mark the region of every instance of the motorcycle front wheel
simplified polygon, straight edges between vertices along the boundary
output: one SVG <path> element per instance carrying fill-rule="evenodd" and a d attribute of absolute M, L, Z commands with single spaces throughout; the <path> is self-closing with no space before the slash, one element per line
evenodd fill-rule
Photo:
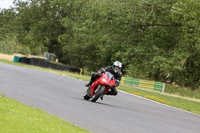
<path fill-rule="evenodd" d="M 91 99 L 92 102 L 96 102 L 97 101 L 99 97 L 103 95 L 105 91 L 105 86 L 98 86 L 92 98 Z"/>

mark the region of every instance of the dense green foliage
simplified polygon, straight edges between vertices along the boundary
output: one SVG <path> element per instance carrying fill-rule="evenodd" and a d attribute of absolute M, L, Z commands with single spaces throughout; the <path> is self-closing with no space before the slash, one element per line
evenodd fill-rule
<path fill-rule="evenodd" d="M 18 43 L 17 43 L 18 41 L 16 40 L 16 36 L 14 36 L 10 35 L 12 36 L 7 36 L 7 37 L 1 40 L 0 41 L 0 53 L 9 54 L 20 53 L 26 55 L 27 55 L 31 53 L 29 47 L 21 45 Z"/>
<path fill-rule="evenodd" d="M 12 31 L 16 31 L 13 29 L 15 28 L 12 23 L 13 23 L 13 19 L 14 19 L 16 14 L 13 9 L 8 9 L 10 10 L 5 10 L 0 12 L 0 53 L 11 54 L 16 53 L 29 54 L 31 53 L 29 47 L 20 45 L 17 38 L 16 39 L 16 34 Z"/>
<path fill-rule="evenodd" d="M 95 71 L 101 67 L 112 64 L 113 61 L 118 60 L 123 63 L 123 71 L 128 75 L 136 78 L 151 79 L 160 81 L 173 83 L 198 89 L 200 85 L 200 63 L 199 59 L 200 55 L 200 9 L 200 1 L 198 0 L 139 0 L 61 0 L 30 0 L 30 2 L 24 2 L 17 0 L 15 2 L 16 8 L 1 11 L 0 19 L 7 17 L 5 21 L 1 21 L 0 25 L 4 25 L 0 29 L 4 34 L 4 30 L 15 35 L 19 43 L 23 45 L 28 46 L 33 54 L 38 54 L 36 51 L 42 52 L 47 50 L 56 54 L 60 62 L 78 67 L 85 68 Z"/>

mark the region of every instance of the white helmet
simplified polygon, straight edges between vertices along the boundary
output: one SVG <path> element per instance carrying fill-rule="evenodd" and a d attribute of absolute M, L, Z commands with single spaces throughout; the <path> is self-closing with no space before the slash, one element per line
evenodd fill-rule
<path fill-rule="evenodd" d="M 116 73 L 121 70 L 122 66 L 122 63 L 118 61 L 115 61 L 113 64 L 113 69 L 115 73 Z"/>

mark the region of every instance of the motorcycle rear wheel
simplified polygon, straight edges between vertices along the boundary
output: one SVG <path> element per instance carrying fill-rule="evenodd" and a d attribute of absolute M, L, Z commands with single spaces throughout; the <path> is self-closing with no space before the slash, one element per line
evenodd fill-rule
<path fill-rule="evenodd" d="M 84 96 L 82 97 L 86 100 L 89 100 L 90 98 L 87 94 Z"/>
<path fill-rule="evenodd" d="M 89 100 L 91 97 L 90 91 L 90 87 L 88 87 L 88 88 L 85 95 L 82 97 L 86 100 Z"/>

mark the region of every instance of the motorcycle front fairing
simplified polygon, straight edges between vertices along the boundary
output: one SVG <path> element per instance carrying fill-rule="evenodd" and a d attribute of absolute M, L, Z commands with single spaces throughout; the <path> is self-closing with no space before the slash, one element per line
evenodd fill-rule
<path fill-rule="evenodd" d="M 108 72 L 104 72 L 106 73 L 103 73 L 103 75 L 95 81 L 93 83 L 90 88 L 91 92 L 91 96 L 93 96 L 95 88 L 99 85 L 107 87 L 106 88 L 106 90 L 104 94 L 108 92 L 110 88 L 112 88 L 115 84 L 115 80 L 112 74 Z"/>

